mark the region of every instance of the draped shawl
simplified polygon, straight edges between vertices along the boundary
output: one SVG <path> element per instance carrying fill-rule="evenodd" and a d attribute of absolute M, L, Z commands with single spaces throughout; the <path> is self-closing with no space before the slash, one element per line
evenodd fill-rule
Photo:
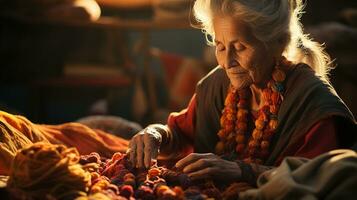
<path fill-rule="evenodd" d="M 352 114 L 333 88 L 328 82 L 322 80 L 310 67 L 305 64 L 297 64 L 287 73 L 287 77 L 284 83 L 285 89 L 283 94 L 284 98 L 278 113 L 278 119 L 279 123 L 277 131 L 272 139 L 270 150 L 271 153 L 265 162 L 266 165 L 274 165 L 279 156 L 285 152 L 291 146 L 296 145 L 296 142 L 304 138 L 309 129 L 316 123 L 321 120 L 328 117 L 334 117 L 339 125 L 337 132 L 340 146 L 346 148 L 351 147 L 356 140 L 356 123 Z M 205 153 L 206 152 L 214 152 L 215 146 L 219 139 L 216 134 L 220 128 L 220 119 L 224 106 L 224 102 L 229 85 L 229 80 L 223 68 L 216 67 L 198 83 L 196 88 L 197 102 L 195 129 L 195 145 L 194 143 L 195 152 Z"/>

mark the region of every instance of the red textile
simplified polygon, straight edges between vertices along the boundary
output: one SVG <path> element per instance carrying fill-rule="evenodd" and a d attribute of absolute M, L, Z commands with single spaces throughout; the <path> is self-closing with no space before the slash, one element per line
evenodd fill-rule
<path fill-rule="evenodd" d="M 280 164 L 284 157 L 289 156 L 296 156 L 308 158 L 313 158 L 321 154 L 334 149 L 338 148 L 337 132 L 335 120 L 331 117 L 319 121 L 312 126 L 302 140 L 296 142 L 294 146 L 291 146 L 280 156 L 276 162 L 276 165 Z"/>
<path fill-rule="evenodd" d="M 188 107 L 179 112 L 174 112 L 169 115 L 167 123 L 168 127 L 172 130 L 174 130 L 179 134 L 183 134 L 188 137 L 193 144 L 194 138 L 194 129 L 195 119 L 196 99 L 196 94 L 194 94 L 189 103 Z"/>
<path fill-rule="evenodd" d="M 316 156 L 338 147 L 337 138 L 337 133 L 336 124 L 333 118 L 331 116 L 330 118 L 324 119 L 318 122 L 310 128 L 305 137 L 300 140 L 295 142 L 296 145 L 288 147 L 288 148 L 279 158 L 276 162 L 277 166 L 281 162 L 284 157 L 289 156 L 298 156 L 308 158 L 312 158 Z M 187 108 L 177 113 L 177 112 L 170 114 L 167 124 L 171 130 L 175 130 L 179 134 L 183 134 L 192 140 L 192 144 L 194 139 L 194 127 L 196 103 L 196 95 L 194 95 L 191 100 Z"/>

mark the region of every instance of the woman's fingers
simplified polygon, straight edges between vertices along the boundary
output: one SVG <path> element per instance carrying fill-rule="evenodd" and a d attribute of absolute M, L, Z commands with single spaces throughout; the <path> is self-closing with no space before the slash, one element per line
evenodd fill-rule
<path fill-rule="evenodd" d="M 197 153 L 192 153 L 190 154 L 184 158 L 177 162 L 175 166 L 179 169 L 183 169 L 188 165 L 194 162 L 195 162 L 200 159 L 205 158 L 213 158 L 215 155 L 211 153 L 205 153 L 201 154 Z"/>
<path fill-rule="evenodd" d="M 213 177 L 217 172 L 216 168 L 212 167 L 207 167 L 209 168 L 205 168 L 198 171 L 196 171 L 192 173 L 188 174 L 188 176 L 189 176 L 191 180 L 206 179 L 211 179 L 215 178 Z"/>
<path fill-rule="evenodd" d="M 139 168 L 143 168 L 144 166 L 144 161 L 143 163 L 144 155 L 144 143 L 140 140 L 139 140 L 136 145 L 136 167 Z"/>
<path fill-rule="evenodd" d="M 135 165 L 136 167 L 136 142 L 133 141 L 135 140 L 131 140 L 129 144 L 129 157 L 130 161 L 134 167 Z"/>
<path fill-rule="evenodd" d="M 147 127 L 147 128 L 141 131 L 134 136 L 131 140 L 129 144 L 129 155 L 130 161 L 133 165 L 134 167 L 141 168 L 150 168 L 152 159 L 156 159 L 157 155 L 158 156 L 160 144 L 162 139 L 160 134 L 157 130 L 153 128 Z"/>
<path fill-rule="evenodd" d="M 144 148 L 145 155 L 144 156 L 144 163 L 146 168 L 149 168 L 151 165 L 151 160 L 156 158 L 158 154 L 159 148 L 159 144 L 154 140 L 156 139 L 152 137 L 148 134 L 146 135 L 144 135 L 144 139 L 145 143 Z"/>
<path fill-rule="evenodd" d="M 183 172 L 187 174 L 191 173 L 192 172 L 198 171 L 203 169 L 206 168 L 210 167 L 211 165 L 210 159 L 209 159 L 202 158 L 190 164 L 185 167 L 184 166 Z"/>

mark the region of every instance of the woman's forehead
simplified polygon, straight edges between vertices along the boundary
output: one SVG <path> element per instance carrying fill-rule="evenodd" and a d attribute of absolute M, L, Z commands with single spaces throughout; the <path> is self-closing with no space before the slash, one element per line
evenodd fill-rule
<path fill-rule="evenodd" d="M 213 27 L 215 35 L 216 40 L 223 40 L 221 39 L 228 40 L 243 40 L 250 41 L 252 40 L 254 36 L 251 29 L 247 23 L 237 18 L 226 16 L 225 16 L 220 15 L 213 18 Z"/>

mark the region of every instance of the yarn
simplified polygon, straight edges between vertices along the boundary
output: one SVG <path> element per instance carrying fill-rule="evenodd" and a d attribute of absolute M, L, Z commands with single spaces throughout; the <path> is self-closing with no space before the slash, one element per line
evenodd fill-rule
<path fill-rule="evenodd" d="M 91 183 L 91 176 L 89 172 L 82 168 L 82 165 L 78 164 L 80 158 L 78 151 L 74 148 L 67 148 L 62 145 L 54 145 L 47 143 L 36 143 L 19 151 L 16 155 L 13 161 L 7 186 L 10 191 L 21 199 L 73 199 L 79 196 L 85 196 Z"/>
<path fill-rule="evenodd" d="M 174 169 L 170 169 L 163 167 L 159 167 L 156 162 L 149 170 L 141 169 L 137 169 L 132 166 L 126 154 L 119 153 L 115 153 L 110 159 L 102 157 L 97 153 L 93 153 L 80 156 L 78 152 L 75 148 L 67 148 L 62 145 L 56 145 L 45 143 L 36 143 L 23 149 L 17 153 L 13 161 L 9 181 L 8 179 L 7 187 L 11 195 L 19 199 L 61 199 L 90 200 L 95 199 L 104 200 L 111 199 L 115 200 L 130 199 L 140 199 L 144 200 L 165 199 L 179 200 L 188 199 L 203 199 L 212 198 L 217 199 L 237 197 L 240 185 L 233 184 L 231 186 L 217 187 L 213 181 L 192 182 L 187 175 Z M 247 188 L 247 186 L 241 184 L 242 187 Z"/>

